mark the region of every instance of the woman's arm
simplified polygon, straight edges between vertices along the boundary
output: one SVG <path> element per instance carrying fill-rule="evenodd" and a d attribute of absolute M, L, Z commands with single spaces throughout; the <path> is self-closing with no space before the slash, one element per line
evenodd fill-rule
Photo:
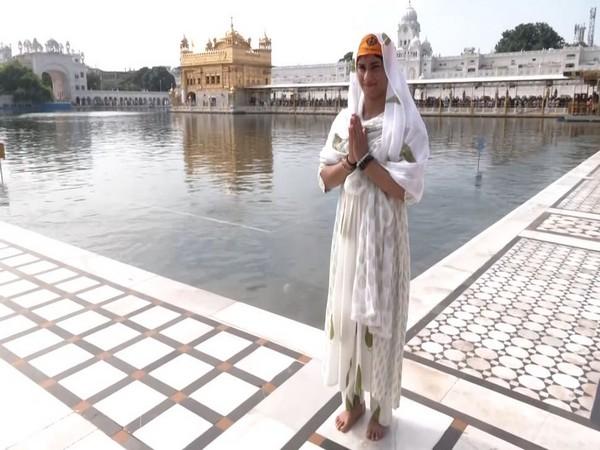
<path fill-rule="evenodd" d="M 347 176 L 351 173 L 341 160 L 337 163 L 330 165 L 326 165 L 321 169 L 320 174 L 322 180 L 325 188 L 325 193 L 336 187 L 343 184 Z"/>
<path fill-rule="evenodd" d="M 389 173 L 377 160 L 373 159 L 367 165 L 363 171 L 380 189 L 390 197 L 397 198 L 404 200 L 405 196 L 405 192 L 404 188 L 395 182 Z M 365 156 L 368 151 L 368 142 L 366 134 L 358 116 L 353 115 L 351 121 L 349 131 L 349 145 L 351 157 L 359 161 Z"/>
<path fill-rule="evenodd" d="M 381 190 L 389 196 L 394 198 L 405 199 L 405 189 L 395 182 L 387 170 L 376 160 L 371 160 L 363 171 Z"/>

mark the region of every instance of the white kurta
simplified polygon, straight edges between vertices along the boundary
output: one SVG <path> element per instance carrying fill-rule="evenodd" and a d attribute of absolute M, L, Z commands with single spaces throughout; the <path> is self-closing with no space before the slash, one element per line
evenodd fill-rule
<path fill-rule="evenodd" d="M 388 197 L 361 171 L 355 170 L 346 180 L 341 188 L 333 234 L 330 265 L 330 274 L 325 328 L 327 341 L 327 348 L 323 369 L 324 380 L 327 385 L 337 385 L 342 393 L 351 384 L 356 384 L 359 390 L 368 391 L 380 404 L 384 402 L 396 409 L 399 405 L 401 390 L 401 375 L 408 307 L 410 276 L 410 258 L 406 203 L 400 200 Z M 352 293 L 357 262 L 357 245 L 362 214 L 389 214 L 393 217 L 384 218 L 392 223 L 384 245 L 393 252 L 392 267 L 380 268 L 376 270 L 391 272 L 391 276 L 381 277 L 391 280 L 392 306 L 392 336 L 388 339 L 370 333 L 367 327 L 351 319 Z M 381 145 L 381 130 L 383 119 L 381 115 L 362 123 L 368 132 L 369 149 Z M 374 210 L 368 210 L 366 199 L 367 193 L 376 189 L 378 204 L 374 205 Z M 382 416 L 380 423 L 387 425 L 388 420 Z M 382 209 L 377 205 L 388 205 Z"/>

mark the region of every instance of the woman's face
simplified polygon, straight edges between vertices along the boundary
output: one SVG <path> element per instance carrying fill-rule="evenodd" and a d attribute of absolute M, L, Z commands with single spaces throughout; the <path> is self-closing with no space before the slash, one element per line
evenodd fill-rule
<path fill-rule="evenodd" d="M 387 88 L 387 79 L 384 68 L 382 58 L 375 55 L 366 55 L 358 58 L 357 67 L 357 77 L 366 99 L 372 101 L 376 101 L 380 100 L 385 101 L 385 97 Z"/>

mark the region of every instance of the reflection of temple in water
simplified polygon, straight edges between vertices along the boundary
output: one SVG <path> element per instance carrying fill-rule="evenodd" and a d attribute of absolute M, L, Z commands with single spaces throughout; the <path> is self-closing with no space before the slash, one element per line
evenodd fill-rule
<path fill-rule="evenodd" d="M 229 189 L 236 192 L 263 188 L 270 189 L 272 185 L 273 164 L 272 143 L 272 117 L 265 115 L 250 116 L 242 115 L 216 115 L 187 115 L 175 116 L 183 129 L 184 160 L 188 177 L 191 182 L 198 175 L 208 173 L 218 176 L 220 181 Z"/>

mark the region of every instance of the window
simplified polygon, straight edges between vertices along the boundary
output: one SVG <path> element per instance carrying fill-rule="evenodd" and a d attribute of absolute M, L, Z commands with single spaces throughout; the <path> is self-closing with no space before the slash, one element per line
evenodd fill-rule
<path fill-rule="evenodd" d="M 574 63 L 569 63 L 564 66 L 567 68 L 572 68 L 574 67 Z"/>
<path fill-rule="evenodd" d="M 85 90 L 85 86 L 83 84 L 81 87 L 82 92 L 83 91 Z"/>
<path fill-rule="evenodd" d="M 205 84 L 209 84 L 210 82 L 210 77 L 207 75 L 205 78 Z"/>
<path fill-rule="evenodd" d="M 475 68 L 468 68 L 468 70 L 466 71 L 471 72 L 475 72 Z"/>
<path fill-rule="evenodd" d="M 215 77 L 216 76 L 212 75 L 210 77 L 210 84 L 215 84 Z"/>
<path fill-rule="evenodd" d="M 78 74 L 75 74 L 74 77 L 76 79 L 80 78 L 79 77 Z"/>
<path fill-rule="evenodd" d="M 77 85 L 75 86 L 76 90 L 79 90 L 79 86 Z"/>
<path fill-rule="evenodd" d="M 217 75 L 216 78 L 216 83 L 219 84 L 220 84 L 220 75 Z"/>
<path fill-rule="evenodd" d="M 566 58 L 567 57 L 569 59 L 575 58 L 576 55 L 574 54 L 567 54 Z"/>
<path fill-rule="evenodd" d="M 82 72 L 80 72 L 80 77 L 83 78 L 84 77 L 84 73 Z"/>
<path fill-rule="evenodd" d="M 201 84 L 201 78 L 197 78 L 197 84 Z"/>
<path fill-rule="evenodd" d="M 532 58 L 532 61 L 536 61 L 536 58 Z"/>

